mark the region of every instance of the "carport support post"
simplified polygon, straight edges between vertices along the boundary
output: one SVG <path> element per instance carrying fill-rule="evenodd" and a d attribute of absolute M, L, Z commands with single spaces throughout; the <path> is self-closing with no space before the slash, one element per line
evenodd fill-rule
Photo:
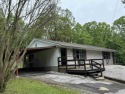
<path fill-rule="evenodd" d="M 19 61 L 18 60 L 19 60 L 19 54 L 20 52 L 18 52 L 18 54 L 17 54 L 16 63 L 17 63 L 17 65 L 16 65 L 16 71 L 15 72 L 17 78 L 19 74 L 19 71 L 18 71 L 18 63 Z M 18 61 L 18 62 L 17 62 Z"/>
<path fill-rule="evenodd" d="M 57 57 L 58 65 L 58 72 L 60 72 L 60 59 L 61 58 Z"/>
<path fill-rule="evenodd" d="M 19 73 L 18 72 L 18 66 L 15 67 L 17 67 L 16 70 L 16 75 L 18 78 Z"/>

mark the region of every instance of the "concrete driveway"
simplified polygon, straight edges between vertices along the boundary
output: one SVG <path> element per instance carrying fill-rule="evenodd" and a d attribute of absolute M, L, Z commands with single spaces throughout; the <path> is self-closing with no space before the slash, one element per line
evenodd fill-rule
<path fill-rule="evenodd" d="M 69 88 L 73 89 L 72 88 L 80 91 L 81 93 L 82 94 L 124 94 L 125 92 L 125 85 L 123 84 L 118 83 L 111 81 L 107 80 L 101 81 L 97 81 L 91 78 L 78 75 L 72 75 L 64 73 L 52 72 L 25 72 L 23 73 L 21 73 L 20 76 L 23 77 L 35 79 L 43 81 L 49 84 L 61 86 L 65 88 Z"/>

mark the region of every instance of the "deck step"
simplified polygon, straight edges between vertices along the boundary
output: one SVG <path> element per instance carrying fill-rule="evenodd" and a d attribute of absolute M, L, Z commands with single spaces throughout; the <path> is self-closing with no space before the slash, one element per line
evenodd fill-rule
<path fill-rule="evenodd" d="M 94 78 L 97 78 L 101 76 L 97 74 L 100 74 L 98 73 L 89 73 L 89 77 L 90 76 Z"/>
<path fill-rule="evenodd" d="M 94 79 L 98 80 L 96 81 L 102 81 L 106 79 L 103 77 L 98 77 Z"/>
<path fill-rule="evenodd" d="M 103 76 L 98 74 L 101 74 L 101 70 L 90 70 L 92 71 L 88 71 L 88 75 L 94 78 L 98 78 Z"/>
<path fill-rule="evenodd" d="M 89 73 L 101 73 L 99 72 L 104 71 L 104 69 L 100 70 L 99 69 L 96 69 L 87 71 Z"/>

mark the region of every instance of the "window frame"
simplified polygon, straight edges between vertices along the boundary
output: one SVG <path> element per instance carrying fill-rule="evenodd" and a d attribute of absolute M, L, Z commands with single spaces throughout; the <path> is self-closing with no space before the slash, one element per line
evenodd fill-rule
<path fill-rule="evenodd" d="M 86 50 L 80 49 L 73 49 L 73 58 L 76 59 L 86 59 Z"/>
<path fill-rule="evenodd" d="M 102 52 L 103 58 L 104 59 L 111 59 L 111 53 L 109 52 Z"/>

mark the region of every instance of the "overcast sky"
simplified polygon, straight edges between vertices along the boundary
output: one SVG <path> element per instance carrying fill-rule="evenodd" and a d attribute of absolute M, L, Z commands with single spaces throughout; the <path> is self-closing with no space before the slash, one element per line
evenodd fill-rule
<path fill-rule="evenodd" d="M 124 6 L 121 2 L 121 0 L 61 0 L 60 6 L 64 9 L 66 9 L 66 8 L 70 10 L 75 18 L 77 22 L 81 23 L 82 24 L 86 23 L 87 22 L 93 21 L 102 22 L 106 22 L 110 24 L 112 24 L 114 20 L 118 19 L 120 17 L 125 15 L 125 4 Z M 116 9 L 116 5 L 117 5 L 117 9 Z M 118 6 L 117 3 L 117 1 L 118 2 Z M 115 13 L 115 8 L 116 10 L 116 11 Z"/>

